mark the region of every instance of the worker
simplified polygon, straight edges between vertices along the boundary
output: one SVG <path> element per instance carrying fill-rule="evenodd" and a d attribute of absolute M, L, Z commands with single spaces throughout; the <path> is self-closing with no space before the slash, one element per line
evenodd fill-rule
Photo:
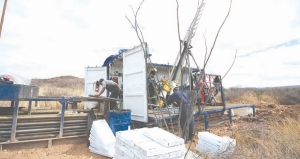
<path fill-rule="evenodd" d="M 152 68 L 148 77 L 148 83 L 149 95 L 148 97 L 150 101 L 150 104 L 155 104 L 156 106 L 157 102 L 157 97 L 155 91 L 156 84 L 157 84 L 155 80 L 155 76 L 157 72 L 157 70 L 158 69 L 154 68 L 153 69 Z"/>
<path fill-rule="evenodd" d="M 101 95 L 105 90 L 106 89 L 109 93 L 110 91 L 110 95 L 109 97 L 118 99 L 117 98 L 119 97 L 120 89 L 119 85 L 113 81 L 111 80 L 104 80 L 102 77 L 99 81 L 100 85 L 102 85 L 102 89 L 101 90 L 98 94 L 92 95 L 89 96 L 96 97 L 102 96 Z M 110 110 L 111 110 L 115 109 L 117 105 L 116 101 L 111 101 L 110 104 Z"/>
<path fill-rule="evenodd" d="M 175 87 L 173 90 L 173 94 L 170 95 L 167 99 L 167 103 L 168 105 L 172 103 L 177 106 L 180 106 L 181 100 L 182 98 L 182 106 L 178 109 L 181 109 L 181 113 L 180 122 L 181 129 L 184 129 L 184 126 L 188 117 L 188 112 L 190 112 L 191 106 L 190 108 L 190 103 L 188 95 L 184 92 L 181 92 L 178 87 Z M 186 141 L 188 140 L 192 140 L 192 139 L 194 135 L 194 116 L 192 116 L 192 118 L 188 126 L 189 130 L 189 133 Z M 185 130 L 183 130 L 184 135 L 185 134 Z"/>

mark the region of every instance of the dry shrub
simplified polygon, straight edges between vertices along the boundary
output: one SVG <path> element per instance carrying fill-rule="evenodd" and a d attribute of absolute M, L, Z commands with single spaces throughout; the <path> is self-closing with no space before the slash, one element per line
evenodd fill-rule
<path fill-rule="evenodd" d="M 245 89 L 238 87 L 232 87 L 228 89 L 225 89 L 225 94 L 227 102 L 228 101 L 238 101 L 242 99 L 241 97 L 245 94 L 246 90 L 245 92 Z"/>
<path fill-rule="evenodd" d="M 270 88 L 266 90 L 266 94 L 275 98 L 277 102 L 283 105 L 288 105 L 299 104 L 300 102 L 300 88 Z"/>
<path fill-rule="evenodd" d="M 289 158 L 299 158 L 300 154 L 300 139 L 299 135 L 300 129 L 300 122 L 299 118 L 295 119 L 290 118 L 286 118 L 280 122 L 271 122 L 270 126 L 266 125 L 261 127 L 251 128 L 246 128 L 236 131 L 235 136 L 237 142 L 237 146 L 235 152 L 231 158 Z"/>
<path fill-rule="evenodd" d="M 54 97 L 70 97 L 83 96 L 84 94 L 84 79 L 75 77 L 73 76 L 63 76 L 59 77 L 56 77 L 48 79 L 33 79 L 30 85 L 34 85 L 39 87 L 39 96 Z M 39 106 L 42 107 L 50 107 L 53 109 L 60 109 L 62 105 L 58 102 L 39 102 Z M 79 103 L 78 104 L 78 108 L 83 108 L 83 102 Z"/>
<path fill-rule="evenodd" d="M 11 101 L 0 101 L 0 107 L 10 107 L 11 105 Z M 28 107 L 29 103 L 28 101 L 20 101 L 19 103 L 19 107 Z"/>
<path fill-rule="evenodd" d="M 226 100 L 229 102 L 237 102 L 241 103 L 241 101 L 245 101 L 255 103 L 259 102 L 264 101 L 268 103 L 274 103 L 284 105 L 290 105 L 299 104 L 300 102 L 300 88 L 280 88 L 282 87 L 274 88 L 249 88 L 231 87 L 233 88 L 225 89 Z"/>

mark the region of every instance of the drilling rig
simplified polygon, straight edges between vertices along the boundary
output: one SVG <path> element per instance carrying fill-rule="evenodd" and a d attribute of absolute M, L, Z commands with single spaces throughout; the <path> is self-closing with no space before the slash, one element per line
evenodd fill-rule
<path fill-rule="evenodd" d="M 198 104 L 204 105 L 208 104 L 215 105 L 225 105 L 225 97 L 220 75 L 205 74 L 204 70 L 200 69 L 191 51 L 192 46 L 191 45 L 191 39 L 195 36 L 198 25 L 205 6 L 204 0 L 203 0 L 201 4 L 198 6 L 197 11 L 191 24 L 185 36 L 184 40 L 181 40 L 180 50 L 175 61 L 169 77 L 168 79 L 162 79 L 162 87 L 159 96 L 162 98 L 166 98 L 171 92 L 178 84 L 182 74 L 186 66 L 187 60 L 189 63 L 189 56 L 191 56 L 197 66 L 197 70 L 192 70 L 194 71 L 189 72 L 191 78 L 188 82 L 191 89 L 196 91 L 200 95 L 200 99 L 198 99 Z M 216 96 L 220 91 L 221 93 L 222 102 L 221 103 L 216 100 Z M 163 103 L 161 100 L 159 103 Z M 164 104 L 158 104 L 161 106 Z M 214 104 L 212 104 L 213 102 L 214 100 Z"/>
<path fill-rule="evenodd" d="M 197 11 L 191 24 L 185 36 L 184 40 L 181 41 L 180 51 L 179 52 L 176 59 L 169 77 L 169 79 L 163 79 L 162 84 L 163 84 L 162 89 L 160 93 L 160 96 L 165 97 L 170 94 L 174 87 L 175 88 L 177 86 L 182 73 L 186 65 L 187 57 L 191 53 L 190 49 L 192 48 L 191 44 L 191 40 L 195 35 L 199 22 L 205 6 L 205 4 L 202 0 L 202 3 L 198 6 Z"/>

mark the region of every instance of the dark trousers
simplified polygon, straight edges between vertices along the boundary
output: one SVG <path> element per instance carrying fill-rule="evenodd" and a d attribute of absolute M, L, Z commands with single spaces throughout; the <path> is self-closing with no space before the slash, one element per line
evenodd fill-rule
<path fill-rule="evenodd" d="M 150 102 L 152 104 L 157 104 L 157 98 L 156 100 L 157 96 L 156 98 L 155 90 L 152 84 L 148 85 L 149 87 L 148 86 L 149 90 L 149 94 Z"/>
<path fill-rule="evenodd" d="M 182 129 L 184 129 L 184 126 L 188 118 L 187 113 L 187 109 L 190 109 L 190 106 L 185 104 L 183 104 L 182 107 L 181 114 L 180 125 Z M 191 140 L 193 138 L 195 129 L 194 124 L 194 116 L 193 116 L 188 126 L 189 130 L 188 132 L 189 132 L 187 139 L 187 140 Z M 182 130 L 184 134 L 185 134 L 185 131 L 186 130 Z"/>
<path fill-rule="evenodd" d="M 120 89 L 121 88 L 117 87 L 110 91 L 111 94 L 110 95 L 111 98 L 115 98 L 118 99 L 120 91 Z M 115 109 L 117 105 L 116 101 L 111 101 L 110 104 L 110 110 L 111 110 Z"/>

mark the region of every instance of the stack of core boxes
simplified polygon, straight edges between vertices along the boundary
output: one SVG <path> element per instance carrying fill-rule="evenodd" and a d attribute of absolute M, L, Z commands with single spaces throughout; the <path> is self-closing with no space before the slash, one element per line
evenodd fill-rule
<path fill-rule="evenodd" d="M 156 128 L 145 128 L 126 131 L 120 131 L 116 133 L 116 137 L 115 154 L 114 158 L 117 159 L 175 159 L 179 159 L 184 158 L 186 151 L 185 145 L 183 139 L 177 136 L 162 129 L 154 127 Z"/>

